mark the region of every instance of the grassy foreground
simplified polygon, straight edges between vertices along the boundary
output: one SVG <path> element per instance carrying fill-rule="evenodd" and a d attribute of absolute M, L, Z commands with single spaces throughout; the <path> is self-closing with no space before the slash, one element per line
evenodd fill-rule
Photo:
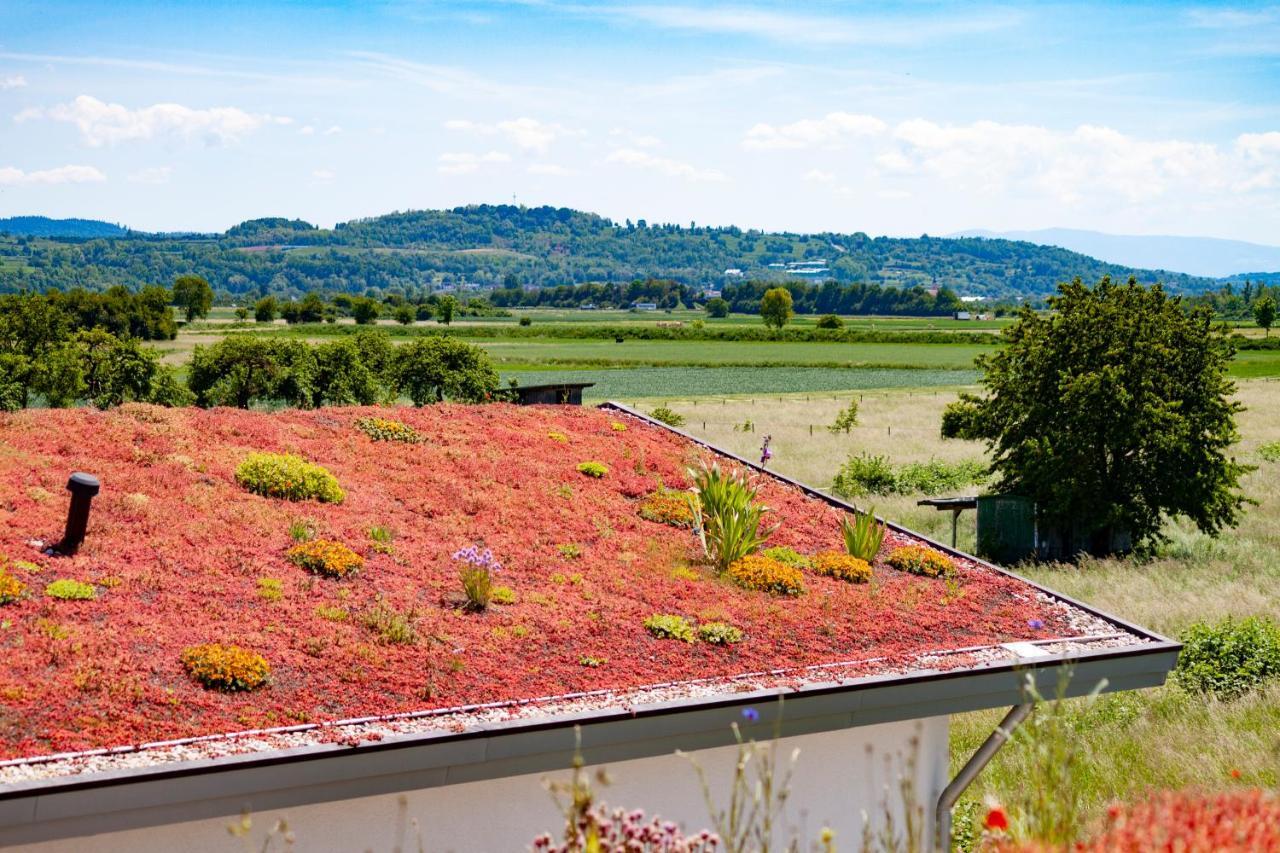
<path fill-rule="evenodd" d="M 1239 457 L 1261 466 L 1244 480 L 1247 494 L 1256 501 L 1238 528 L 1212 540 L 1184 524 L 1169 525 L 1169 541 L 1151 561 L 1103 560 L 1076 566 L 1027 566 L 1020 571 L 1045 585 L 1172 637 L 1195 621 L 1280 613 L 1280 464 L 1261 462 L 1254 452 L 1260 443 L 1280 440 L 1280 382 L 1242 381 L 1237 397 L 1249 408 L 1240 417 Z M 1072 781 L 1083 802 L 1086 823 L 1097 820 L 1111 799 L 1134 800 L 1150 789 L 1198 786 L 1213 790 L 1241 784 L 1280 788 L 1280 684 L 1227 703 L 1189 693 L 1171 683 L 1159 689 L 1102 696 L 1094 702 L 1071 700 L 1066 713 L 1077 738 L 1080 762 Z M 848 399 L 789 397 L 780 399 L 672 401 L 667 404 L 687 418 L 689 431 L 745 456 L 756 457 L 763 434 L 772 435 L 775 469 L 817 486 L 828 486 L 837 466 L 849 453 L 885 454 L 898 463 L 938 458 L 954 461 L 982 456 L 981 445 L 938 439 L 938 420 L 942 407 L 956 396 L 951 390 L 905 391 L 863 392 L 861 424 L 848 435 L 832 435 L 823 428 Z M 1015 811 L 1037 773 L 1032 750 L 1017 742 L 1006 747 L 969 790 L 968 801 L 999 801 Z M 941 540 L 949 537 L 949 515 L 915 507 L 915 497 L 876 498 L 877 512 Z M 952 728 L 952 771 L 958 768 L 997 725 L 1003 710 L 954 716 Z M 958 546 L 973 548 L 973 515 L 963 516 Z M 745 421 L 752 420 L 755 432 L 743 432 Z"/>

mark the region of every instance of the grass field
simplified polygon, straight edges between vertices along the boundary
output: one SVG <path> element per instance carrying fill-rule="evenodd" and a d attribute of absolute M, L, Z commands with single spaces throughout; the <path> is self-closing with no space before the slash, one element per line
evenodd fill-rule
<path fill-rule="evenodd" d="M 1239 457 L 1260 467 L 1245 479 L 1245 492 L 1256 501 L 1239 527 L 1214 540 L 1179 522 L 1168 526 L 1169 540 L 1149 562 L 1133 559 L 1090 561 L 1077 566 L 1032 566 L 1019 570 L 1045 585 L 1169 636 L 1176 636 L 1194 621 L 1258 615 L 1280 616 L 1280 463 L 1261 462 L 1254 453 L 1260 443 L 1280 440 L 1280 382 L 1242 382 L 1237 396 L 1248 408 L 1240 417 Z M 1192 786 L 1219 789 L 1241 784 L 1280 788 L 1280 685 L 1227 703 L 1195 695 L 1171 683 L 1159 689 L 1104 696 L 1092 705 L 1082 699 L 1068 703 L 1065 712 L 1078 736 L 1081 763 L 1074 779 L 1090 819 L 1096 820 L 1112 798 L 1135 799 L 1148 789 Z M 861 423 L 848 435 L 832 435 L 822 428 L 849 399 L 789 397 L 781 399 L 671 401 L 667 404 L 687 418 L 690 432 L 748 457 L 757 456 L 762 435 L 771 434 L 775 469 L 817 486 L 828 486 L 839 462 L 852 452 L 887 454 L 896 463 L 940 458 L 953 461 L 983 457 L 982 445 L 938 438 L 938 415 L 955 392 L 939 390 L 926 392 L 878 391 L 861 394 Z M 1015 805 L 1035 772 L 1032 750 L 1017 742 L 1005 747 L 966 795 L 970 802 L 989 799 Z M 876 511 L 937 539 L 949 538 L 949 515 L 918 507 L 910 495 L 876 499 Z M 953 770 L 957 770 L 999 722 L 1001 710 L 956 716 L 952 728 Z M 968 513 L 961 522 L 959 547 L 973 549 L 973 515 Z M 734 428 L 749 419 L 754 423 L 754 433 Z M 655 401 L 640 401 L 641 410 L 651 409 Z"/>

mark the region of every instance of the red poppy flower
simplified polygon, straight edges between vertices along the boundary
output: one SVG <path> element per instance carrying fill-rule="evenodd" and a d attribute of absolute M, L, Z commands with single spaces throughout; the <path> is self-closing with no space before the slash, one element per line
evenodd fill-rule
<path fill-rule="evenodd" d="M 1002 807 L 996 806 L 989 810 L 984 820 L 984 827 L 989 830 L 1006 831 L 1009 826 L 1007 815 Z"/>

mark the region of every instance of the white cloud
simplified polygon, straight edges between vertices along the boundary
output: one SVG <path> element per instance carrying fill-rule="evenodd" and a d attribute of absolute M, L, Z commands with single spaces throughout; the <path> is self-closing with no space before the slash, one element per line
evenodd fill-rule
<path fill-rule="evenodd" d="M 343 132 L 343 128 L 338 125 L 332 125 L 326 129 L 322 134 L 326 136 L 330 136 L 339 134 Z"/>
<path fill-rule="evenodd" d="M 171 166 L 158 166 L 145 168 L 132 173 L 128 177 L 129 182 L 136 183 L 157 185 L 169 183 L 173 170 Z"/>
<path fill-rule="evenodd" d="M 570 176 L 579 174 L 575 171 L 557 164 L 543 163 L 533 163 L 528 166 L 526 171 L 531 174 L 539 175 L 558 176 Z"/>
<path fill-rule="evenodd" d="M 774 66 L 754 66 L 754 67 L 718 69 L 701 74 L 675 76 L 660 82 L 631 86 L 629 91 L 642 96 L 668 98 L 710 92 L 722 95 L 729 89 L 751 86 L 784 73 L 782 68 Z"/>
<path fill-rule="evenodd" d="M 0 78 L 0 91 L 21 88 L 28 85 L 27 81 L 23 75 L 14 75 Z"/>
<path fill-rule="evenodd" d="M 265 126 L 290 124 L 292 119 L 266 114 L 250 113 L 234 107 L 218 107 L 207 109 L 196 109 L 173 103 L 163 103 L 132 110 L 118 104 L 106 103 L 88 95 L 81 95 L 71 102 L 43 110 L 35 109 L 24 111 L 17 116 L 18 121 L 42 118 L 76 124 L 88 146 L 96 147 L 128 141 L 172 137 L 203 140 L 208 144 L 226 144 L 239 141 L 242 137 Z"/>
<path fill-rule="evenodd" d="M 835 148 L 847 143 L 851 140 L 883 133 L 887 128 L 886 122 L 873 116 L 840 112 L 832 112 L 820 119 L 806 119 L 783 125 L 760 123 L 749 129 L 742 143 L 744 148 L 756 150 L 808 148 L 813 147 Z"/>
<path fill-rule="evenodd" d="M 727 177 L 717 169 L 699 169 L 688 163 L 656 156 L 642 150 L 631 148 L 622 148 L 614 151 L 606 157 L 606 162 L 621 164 L 629 167 L 650 170 L 671 177 L 676 177 L 694 181 L 724 181 Z"/>
<path fill-rule="evenodd" d="M 819 183 L 830 183 L 834 181 L 836 177 L 834 173 L 814 168 L 809 170 L 803 175 L 803 179 L 810 182 Z"/>
<path fill-rule="evenodd" d="M 331 170 L 327 169 L 315 169 L 311 174 L 314 179 L 324 182 L 330 181 L 335 177 L 335 173 Z"/>
<path fill-rule="evenodd" d="M 308 125 L 301 127 L 298 131 L 300 135 L 309 136 L 314 135 L 315 131 L 315 127 Z"/>
<path fill-rule="evenodd" d="M 478 154 L 471 152 L 447 152 L 439 155 L 437 169 L 440 173 L 453 175 L 475 173 L 482 165 L 507 163 L 511 160 L 510 156 L 502 152 L 490 151 L 483 154 Z"/>
<path fill-rule="evenodd" d="M 829 163 L 813 163 L 811 151 L 842 149 L 841 162 L 862 162 L 868 166 L 869 177 L 929 180 L 933 186 L 967 193 L 1048 198 L 1059 204 L 1075 205 L 1089 199 L 1111 199 L 1138 205 L 1171 198 L 1190 203 L 1192 199 L 1222 201 L 1224 193 L 1280 188 L 1280 131 L 1244 134 L 1228 145 L 1177 139 L 1144 139 L 1104 126 L 1083 124 L 1069 130 L 986 121 L 947 125 L 919 117 L 892 125 L 875 116 L 831 113 L 820 119 L 809 119 L 783 125 L 757 124 L 746 133 L 742 145 L 753 150 L 806 151 L 797 162 L 808 181 L 828 182 L 832 177 Z"/>
<path fill-rule="evenodd" d="M 471 133 L 487 136 L 500 135 L 519 148 L 540 153 L 546 153 L 552 143 L 563 137 L 582 135 L 582 131 L 565 127 L 559 124 L 543 122 L 530 117 L 522 117 L 489 124 L 463 119 L 453 119 L 445 122 L 444 127 L 448 130 Z"/>
<path fill-rule="evenodd" d="M 966 9 L 963 13 L 949 16 L 935 12 L 922 16 L 844 18 L 809 14 L 792 9 L 777 11 L 751 7 L 721 5 L 709 6 L 646 4 L 622 4 L 603 6 L 581 4 L 567 8 L 582 14 L 600 15 L 672 30 L 755 37 L 784 43 L 816 45 L 911 45 L 990 32 L 1015 26 L 1022 20 L 1022 14 L 1014 10 L 996 9 L 988 12 Z"/>
<path fill-rule="evenodd" d="M 106 180 L 106 176 L 95 167 L 80 165 L 67 165 L 51 169 L 28 172 L 12 167 L 0 167 L 0 185 L 13 186 L 36 185 L 56 185 L 60 184 L 101 182 Z"/>

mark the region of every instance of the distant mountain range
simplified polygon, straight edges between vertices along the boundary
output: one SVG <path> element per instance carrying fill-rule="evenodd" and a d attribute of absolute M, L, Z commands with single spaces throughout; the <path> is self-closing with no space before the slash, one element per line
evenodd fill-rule
<path fill-rule="evenodd" d="M 130 286 L 171 282 L 178 274 L 197 273 L 227 293 L 295 295 L 308 290 L 363 293 L 369 288 L 411 290 L 459 287 L 548 287 L 585 283 L 618 283 L 653 277 L 709 289 L 744 280 L 858 283 L 881 287 L 948 288 L 960 295 L 1006 299 L 1042 297 L 1076 276 L 1092 283 L 1105 275 L 1164 283 L 1177 292 L 1194 293 L 1219 286 L 1214 277 L 1177 272 L 1181 257 L 1153 255 L 1145 264 L 1111 262 L 1064 248 L 996 237 L 871 237 L 862 232 L 805 234 L 611 220 L 595 214 L 565 208 L 474 205 L 444 210 L 406 211 L 346 222 L 326 230 L 301 220 L 266 218 L 246 221 L 220 234 L 144 233 L 103 222 L 23 217 L 0 220 L 0 289 Z"/>
<path fill-rule="evenodd" d="M 42 216 L 21 216 L 0 219 L 0 233 L 29 236 L 87 239 L 124 236 L 129 232 L 121 226 L 99 220 L 73 218 L 65 219 L 54 219 Z"/>
<path fill-rule="evenodd" d="M 995 232 L 982 230 L 963 231 L 951 236 L 995 238 L 1031 242 L 1038 245 L 1060 247 L 1112 263 L 1135 267 L 1174 270 L 1191 275 L 1219 278 L 1274 274 L 1280 270 L 1280 247 L 1219 238 L 1166 236 L 1117 235 L 1085 230 L 1053 228 L 1040 230 Z"/>

